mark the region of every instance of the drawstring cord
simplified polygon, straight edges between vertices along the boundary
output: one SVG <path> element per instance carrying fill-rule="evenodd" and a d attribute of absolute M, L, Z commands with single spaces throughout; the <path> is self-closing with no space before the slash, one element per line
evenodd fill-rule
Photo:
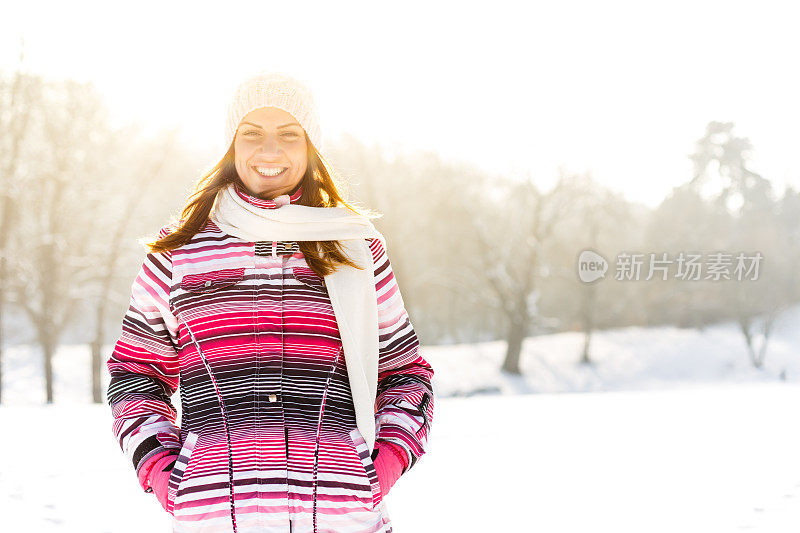
<path fill-rule="evenodd" d="M 229 468 L 231 517 L 234 533 L 237 532 L 235 513 L 235 503 L 232 452 L 231 440 L 227 414 L 219 387 L 213 372 L 199 344 L 189 326 L 186 322 L 186 328 L 190 335 L 194 344 L 213 383 L 220 407 L 228 445 L 228 456 Z M 341 347 L 327 376 L 319 413 L 315 442 L 313 473 L 313 501 L 312 505 L 313 523 L 313 532 L 317 533 L 316 507 L 319 445 L 322 422 L 327 395 L 331 379 L 338 365 L 339 358 L 343 352 L 343 347 Z"/>
<path fill-rule="evenodd" d="M 189 327 L 188 322 L 185 325 L 200 355 L 204 365 L 213 383 L 222 414 L 222 418 L 226 434 L 227 441 L 229 469 L 230 491 L 229 497 L 231 509 L 231 518 L 234 533 L 238 532 L 235 517 L 235 507 L 234 503 L 235 499 L 234 490 L 233 465 L 232 456 L 232 449 L 230 433 L 227 420 L 227 415 L 222 397 L 217 382 L 208 362 L 193 333 Z"/>
<path fill-rule="evenodd" d="M 316 506 L 318 459 L 320 433 L 325 404 L 331 378 L 337 366 L 339 358 L 344 350 L 341 347 L 336 357 L 327 377 L 320 408 L 315 443 L 313 474 L 313 502 L 312 506 L 313 526 L 313 532 L 317 533 L 317 529 Z"/>

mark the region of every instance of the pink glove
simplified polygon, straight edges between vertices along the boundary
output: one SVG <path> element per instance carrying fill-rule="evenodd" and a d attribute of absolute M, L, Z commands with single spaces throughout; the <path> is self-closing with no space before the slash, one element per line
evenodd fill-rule
<path fill-rule="evenodd" d="M 391 488 L 404 471 L 407 465 L 407 461 L 405 451 L 399 446 L 387 441 L 376 441 L 376 446 L 379 450 L 377 456 L 373 462 L 379 482 L 382 495 L 384 498 L 388 493 Z"/>
<path fill-rule="evenodd" d="M 140 484 L 145 490 L 152 487 L 152 490 L 163 509 L 168 511 L 168 483 L 171 473 L 173 464 L 177 458 L 178 454 L 173 450 L 168 450 L 149 459 L 147 463 L 141 467 L 138 476 Z"/>

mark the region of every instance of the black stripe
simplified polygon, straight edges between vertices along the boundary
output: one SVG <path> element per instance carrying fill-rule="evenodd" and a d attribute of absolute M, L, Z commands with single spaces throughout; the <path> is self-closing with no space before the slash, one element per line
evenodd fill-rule
<path fill-rule="evenodd" d="M 299 251 L 299 244 L 295 241 L 276 241 L 276 255 L 290 255 Z M 255 255 L 266 256 L 272 256 L 273 241 L 255 241 Z"/>
<path fill-rule="evenodd" d="M 135 469 L 136 467 L 137 469 L 140 459 L 153 450 L 163 446 L 154 434 L 144 440 L 142 442 L 135 451 L 133 455 L 132 461 Z"/>

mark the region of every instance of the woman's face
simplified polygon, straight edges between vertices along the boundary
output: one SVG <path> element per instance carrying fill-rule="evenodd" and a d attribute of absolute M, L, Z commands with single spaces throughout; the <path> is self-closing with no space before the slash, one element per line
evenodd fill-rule
<path fill-rule="evenodd" d="M 254 110 L 246 115 L 240 123 L 234 139 L 234 151 L 235 167 L 240 178 L 251 195 L 264 199 L 273 199 L 278 196 L 292 192 L 299 184 L 307 169 L 307 147 L 305 133 L 302 127 L 290 113 L 274 107 L 266 107 Z"/>

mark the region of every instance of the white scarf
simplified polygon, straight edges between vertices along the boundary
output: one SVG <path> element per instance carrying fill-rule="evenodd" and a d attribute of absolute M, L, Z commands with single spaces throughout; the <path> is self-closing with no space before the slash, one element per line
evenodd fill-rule
<path fill-rule="evenodd" d="M 384 237 L 372 224 L 368 218 L 341 207 L 325 208 L 288 204 L 272 209 L 258 207 L 247 202 L 235 191 L 235 185 L 231 184 L 220 193 L 210 218 L 224 232 L 249 242 L 290 240 L 297 241 L 314 241 L 339 240 L 345 254 L 364 270 L 338 264 L 336 271 L 324 277 L 341 338 L 355 410 L 357 427 L 372 451 L 375 440 L 375 409 L 378 369 L 378 314 L 372 255 L 365 238 L 379 238 L 385 247 Z"/>

